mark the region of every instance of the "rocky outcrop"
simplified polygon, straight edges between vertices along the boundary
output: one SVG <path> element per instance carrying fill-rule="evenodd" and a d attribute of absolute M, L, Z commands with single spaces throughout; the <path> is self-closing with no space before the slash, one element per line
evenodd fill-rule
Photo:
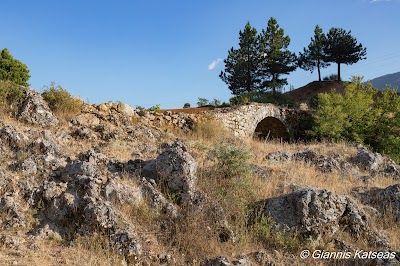
<path fill-rule="evenodd" d="M 29 122 L 37 125 L 46 126 L 53 126 L 58 124 L 59 122 L 58 120 L 51 111 L 47 103 L 43 98 L 40 93 L 28 88 L 23 88 L 24 92 L 24 99 L 19 109 L 17 117 L 20 120 Z"/>
<path fill-rule="evenodd" d="M 173 193 L 177 193 L 181 201 L 183 202 L 189 199 L 195 190 L 196 172 L 196 163 L 193 158 L 188 152 L 184 144 L 178 140 L 163 152 L 154 160 L 147 163 L 143 168 L 142 175 L 148 179 L 153 179 L 161 187 L 166 191 Z"/>
<path fill-rule="evenodd" d="M 325 190 L 309 189 L 302 189 L 289 194 L 283 195 L 278 197 L 265 200 L 262 208 L 264 215 L 273 219 L 278 226 L 285 231 L 289 231 L 293 230 L 303 234 L 308 235 L 314 238 L 318 237 L 324 234 L 332 235 L 340 229 L 346 230 L 354 236 L 359 236 L 369 230 L 367 217 L 363 210 L 356 205 L 352 200 L 345 196 L 337 195 L 331 192 Z"/>
<path fill-rule="evenodd" d="M 375 208 L 379 211 L 379 216 L 387 215 L 388 213 L 392 213 L 393 217 L 396 221 L 400 221 L 400 183 L 383 189 L 377 188 L 357 188 L 353 190 L 353 194 L 365 205 L 369 205 Z"/>
<path fill-rule="evenodd" d="M 319 171 L 326 173 L 337 172 L 346 175 L 358 175 L 359 171 L 358 167 L 345 160 L 341 159 L 339 155 L 332 154 L 332 156 L 318 155 L 315 151 L 311 150 L 304 150 L 306 151 L 301 151 L 291 154 L 286 151 L 280 151 L 274 152 L 267 154 L 266 159 L 270 161 L 284 162 L 297 161 L 302 161 L 308 164 L 314 165 Z"/>
<path fill-rule="evenodd" d="M 373 153 L 363 148 L 358 151 L 357 155 L 353 158 L 353 161 L 361 167 L 365 169 L 373 172 L 377 172 L 380 168 L 382 168 L 384 163 L 384 159 L 382 155 L 378 153 Z"/>

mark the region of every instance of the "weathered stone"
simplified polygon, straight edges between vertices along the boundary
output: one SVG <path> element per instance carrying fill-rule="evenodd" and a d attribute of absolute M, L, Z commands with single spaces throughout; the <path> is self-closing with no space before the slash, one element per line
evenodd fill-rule
<path fill-rule="evenodd" d="M 314 161 L 314 160 L 317 156 L 317 155 L 314 151 L 310 150 L 305 150 L 307 151 L 299 152 L 298 152 L 292 155 L 292 158 L 295 160 L 299 161 L 310 162 Z"/>
<path fill-rule="evenodd" d="M 127 203 L 131 204 L 136 205 L 142 202 L 143 201 L 143 197 L 141 189 L 139 187 L 126 184 L 117 183 L 114 179 L 110 179 L 108 183 L 106 185 L 104 189 L 104 193 L 105 197 L 108 201 L 121 203 L 122 204 Z"/>
<path fill-rule="evenodd" d="M 367 170 L 375 172 L 379 170 L 383 165 L 384 161 L 382 155 L 378 153 L 369 152 L 369 151 L 365 149 L 361 149 L 353 159 L 355 163 Z"/>
<path fill-rule="evenodd" d="M 127 116 L 134 116 L 136 113 L 134 109 L 130 106 L 129 105 L 124 103 L 121 103 L 117 105 L 117 111 L 121 113 L 122 115 Z"/>
<path fill-rule="evenodd" d="M 37 172 L 37 165 L 34 160 L 30 157 L 16 163 L 14 167 L 16 172 L 17 171 L 20 172 L 25 175 L 36 174 Z"/>
<path fill-rule="evenodd" d="M 127 228 L 123 230 L 118 230 L 110 236 L 110 243 L 112 247 L 116 249 L 118 253 L 128 258 L 133 257 L 134 259 L 141 255 L 142 251 L 142 247 L 139 238 L 132 228 L 127 227 L 129 228 Z"/>
<path fill-rule="evenodd" d="M 47 102 L 44 100 L 41 94 L 31 89 L 27 88 L 23 88 L 24 92 L 24 99 L 19 109 L 17 117 L 20 120 L 26 121 L 35 124 L 45 126 L 53 126 L 59 123 L 58 119 L 55 117 L 48 106 Z"/>
<path fill-rule="evenodd" d="M 16 151 L 24 146 L 28 140 L 28 137 L 23 134 L 17 130 L 17 129 L 12 126 L 4 126 L 0 131 L 0 139 L 2 140 L 3 144 L 3 145 L 7 145 L 14 151 Z"/>
<path fill-rule="evenodd" d="M 312 236 L 320 236 L 323 229 L 328 225 L 329 233 L 333 234 L 342 226 L 353 235 L 360 235 L 361 232 L 365 232 L 368 228 L 366 216 L 362 209 L 358 208 L 348 197 L 336 195 L 331 192 L 324 190 L 306 189 L 295 191 L 295 192 L 266 200 L 263 209 L 265 215 L 271 217 L 283 230 L 296 230 L 297 232 L 309 234 Z"/>
<path fill-rule="evenodd" d="M 2 228 L 21 227 L 25 227 L 26 223 L 24 214 L 21 207 L 17 202 L 14 196 L 12 195 L 6 195 L 0 199 L 0 221 L 2 221 Z"/>
<path fill-rule="evenodd" d="M 181 141 L 177 141 L 162 153 L 154 160 L 150 163 L 144 166 L 143 170 L 143 174 L 145 177 L 154 179 L 158 184 L 162 184 L 166 189 L 178 194 L 184 202 L 192 194 L 195 189 L 196 171 L 196 163 L 191 155 L 187 151 L 185 146 Z"/>
<path fill-rule="evenodd" d="M 205 266 L 227 266 L 231 265 L 228 260 L 228 259 L 222 256 L 220 256 L 213 259 L 209 259 L 205 261 L 202 265 Z"/>
<path fill-rule="evenodd" d="M 77 128 L 72 134 L 72 136 L 77 137 L 82 139 L 86 139 L 95 140 L 97 139 L 97 135 L 90 129 L 86 127 L 79 127 L 81 128 Z"/>
<path fill-rule="evenodd" d="M 87 114 L 79 114 L 79 115 L 75 117 L 74 122 L 75 120 L 74 124 L 86 127 L 95 127 L 99 125 L 100 124 L 100 120 L 93 114 L 85 113 Z"/>
<path fill-rule="evenodd" d="M 269 160 L 284 162 L 286 162 L 290 161 L 291 157 L 289 153 L 285 151 L 275 151 L 277 152 L 272 152 L 268 154 L 267 153 L 266 159 Z"/>
<path fill-rule="evenodd" d="M 364 204 L 369 205 L 375 208 L 379 211 L 382 216 L 389 213 L 393 213 L 394 219 L 398 221 L 400 220 L 400 183 L 383 189 L 378 188 L 374 188 L 368 189 L 358 188 L 353 190 L 353 194 Z"/>
<path fill-rule="evenodd" d="M 149 182 L 145 179 L 144 178 L 141 182 L 142 190 L 145 197 L 143 197 L 147 200 L 151 207 L 160 209 L 163 213 L 167 214 L 169 217 L 176 218 L 178 215 L 178 210 L 176 206 L 167 200 L 161 192 L 154 188 L 154 186 Z"/>

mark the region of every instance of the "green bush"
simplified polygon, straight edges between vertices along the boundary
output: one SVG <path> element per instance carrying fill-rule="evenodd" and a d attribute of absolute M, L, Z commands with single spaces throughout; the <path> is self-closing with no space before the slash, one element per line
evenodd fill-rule
<path fill-rule="evenodd" d="M 10 81 L 1 81 L 0 79 L 0 108 L 3 110 L 11 111 L 13 112 L 17 111 L 18 107 L 22 102 L 24 93 L 22 89 L 16 84 Z"/>
<path fill-rule="evenodd" d="M 51 110 L 56 113 L 65 115 L 71 117 L 81 112 L 83 107 L 83 102 L 78 98 L 74 97 L 65 89 L 58 85 L 56 87 L 55 83 L 51 83 L 50 86 L 45 86 L 45 89 L 42 95 L 44 99 L 48 104 Z"/>
<path fill-rule="evenodd" d="M 156 105 L 151 107 L 146 110 L 150 111 L 157 112 L 161 110 L 160 105 L 158 104 Z"/>
<path fill-rule="evenodd" d="M 23 63 L 16 59 L 14 59 L 7 48 L 0 51 L 0 80 L 6 81 L 6 80 L 14 82 L 16 84 L 24 86 L 29 86 L 28 81 L 30 77 L 28 67 Z"/>
<path fill-rule="evenodd" d="M 274 95 L 272 92 L 252 92 L 250 93 L 246 93 L 236 96 L 233 97 L 229 100 L 231 105 L 236 106 L 245 104 L 249 102 L 268 103 L 270 103 L 278 105 L 291 105 L 295 102 L 289 96 L 280 92 L 276 92 Z"/>
<path fill-rule="evenodd" d="M 232 178 L 244 176 L 247 176 L 252 173 L 252 168 L 248 161 L 252 156 L 249 150 L 243 147 L 226 144 L 220 144 L 210 151 L 210 158 L 216 162 L 215 169 L 215 173 L 219 176 L 225 178 Z"/>
<path fill-rule="evenodd" d="M 332 74 L 323 78 L 324 81 L 337 81 L 338 79 L 338 75 L 336 74 Z"/>
<path fill-rule="evenodd" d="M 373 88 L 371 84 L 367 85 L 363 85 L 361 78 L 355 77 L 350 84 L 345 85 L 345 92 L 341 94 L 335 92 L 320 94 L 318 96 L 319 105 L 313 115 L 313 129 L 309 132 L 312 136 L 320 138 L 326 138 L 334 140 L 343 140 L 359 142 L 368 145 L 377 150 L 390 156 L 399 162 L 400 156 L 400 98 L 395 90 L 388 88 L 383 91 L 379 91 Z"/>

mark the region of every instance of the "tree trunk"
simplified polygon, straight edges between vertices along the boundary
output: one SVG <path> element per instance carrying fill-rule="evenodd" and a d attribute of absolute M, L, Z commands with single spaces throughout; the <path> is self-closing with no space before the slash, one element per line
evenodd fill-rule
<path fill-rule="evenodd" d="M 341 81 L 340 68 L 340 63 L 338 63 L 338 81 Z"/>
<path fill-rule="evenodd" d="M 320 59 L 318 58 L 317 66 L 318 72 L 318 74 L 319 82 L 321 82 L 321 78 L 320 65 Z"/>

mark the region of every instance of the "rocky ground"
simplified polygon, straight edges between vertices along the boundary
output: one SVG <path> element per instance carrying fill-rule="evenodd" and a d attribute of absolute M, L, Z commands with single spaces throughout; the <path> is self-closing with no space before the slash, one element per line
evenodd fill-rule
<path fill-rule="evenodd" d="M 388 158 L 358 145 L 342 143 L 293 144 L 233 138 L 207 115 L 175 114 L 171 112 L 159 113 L 135 110 L 124 104 L 85 105 L 84 111 L 72 119 L 54 116 L 39 93 L 26 89 L 25 98 L 16 116 L 2 115 L 0 122 L 0 265 L 286 265 L 290 264 L 335 265 L 400 265 L 400 166 Z M 373 251 L 394 254 L 394 258 L 354 259 L 301 259 L 299 255 L 303 249 L 344 252 Z"/>

